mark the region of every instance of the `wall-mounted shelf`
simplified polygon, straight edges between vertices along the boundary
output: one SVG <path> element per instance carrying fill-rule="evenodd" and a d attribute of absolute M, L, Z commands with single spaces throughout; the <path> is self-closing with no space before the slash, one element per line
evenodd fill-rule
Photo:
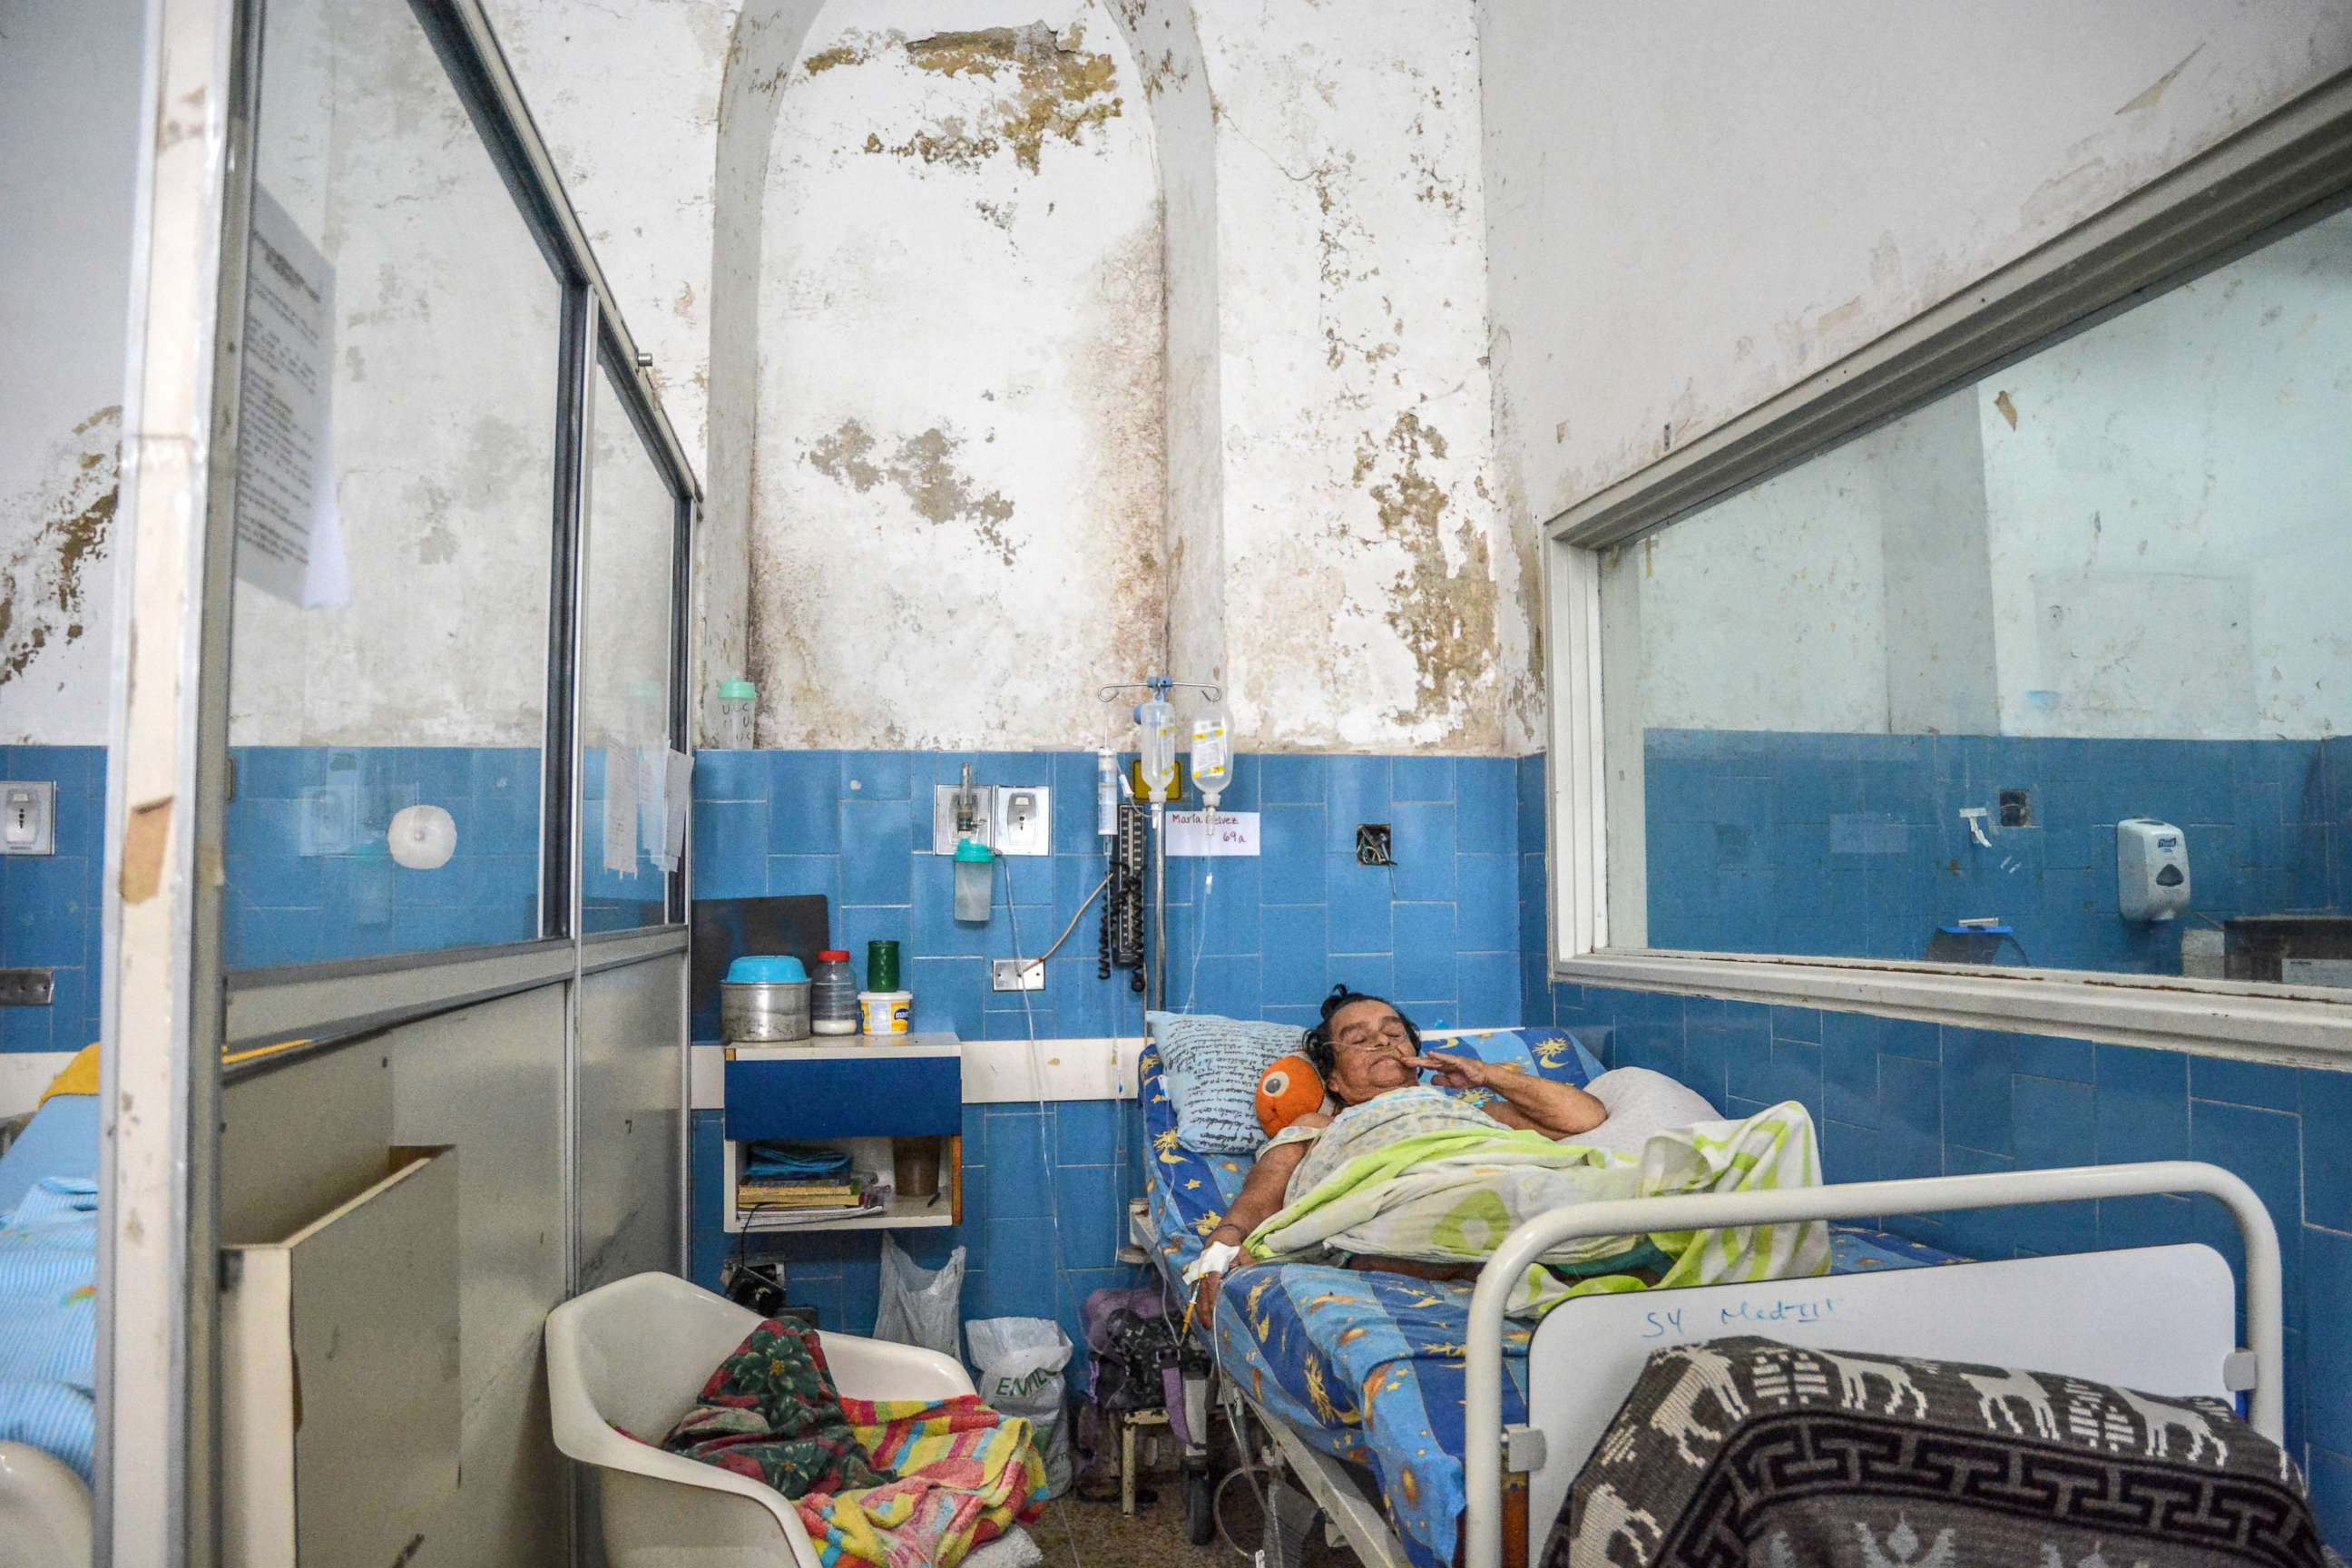
<path fill-rule="evenodd" d="M 725 1147 L 722 1194 L 722 1229 L 729 1234 L 789 1235 L 954 1226 L 961 1221 L 961 1045 L 952 1033 L 785 1046 L 730 1046 L 724 1051 Z M 808 1219 L 739 1206 L 740 1173 L 745 1149 L 753 1142 L 779 1142 L 837 1148 L 850 1153 L 853 1168 L 889 1175 L 894 1142 L 905 1139 L 937 1139 L 940 1145 L 939 1195 L 921 1198 L 894 1195 L 875 1212 Z"/>

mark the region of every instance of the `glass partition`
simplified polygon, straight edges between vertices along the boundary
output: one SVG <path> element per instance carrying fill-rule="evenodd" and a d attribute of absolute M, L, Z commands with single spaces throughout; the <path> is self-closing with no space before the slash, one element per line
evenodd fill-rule
<path fill-rule="evenodd" d="M 2180 287 L 2158 294 L 1601 558 L 1601 611 L 1612 946 L 1988 964 L 2331 984 L 2352 976 L 2352 646 L 2344 614 L 2352 563 L 2352 214 L 2337 209 Z"/>
<path fill-rule="evenodd" d="M 685 826 L 687 779 L 671 763 L 674 563 L 677 546 L 678 502 L 634 418 L 608 358 L 593 378 L 581 574 L 580 731 L 583 743 L 582 928 L 584 934 L 659 924 L 668 919 L 668 875 L 677 866 Z"/>
<path fill-rule="evenodd" d="M 529 939 L 541 935 L 542 756 L 547 735 L 551 591 L 555 563 L 560 334 L 565 288 L 410 6 L 275 0 L 268 6 L 256 123 L 255 190 L 239 405 L 226 956 L 232 968 L 265 967 Z"/>

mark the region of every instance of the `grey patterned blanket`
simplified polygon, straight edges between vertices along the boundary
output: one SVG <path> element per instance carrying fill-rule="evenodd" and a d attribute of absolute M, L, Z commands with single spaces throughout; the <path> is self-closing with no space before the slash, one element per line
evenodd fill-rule
<path fill-rule="evenodd" d="M 1984 1366 L 1846 1354 L 1745 1336 L 1656 1352 L 1578 1480 L 1551 1561 L 1573 1568 L 1963 1568 L 2015 1564 L 2021 1568 L 2318 1568 L 2328 1561 L 2305 1500 L 2303 1479 L 2286 1455 L 2217 1401 L 2165 1399 L 2066 1377 Z"/>

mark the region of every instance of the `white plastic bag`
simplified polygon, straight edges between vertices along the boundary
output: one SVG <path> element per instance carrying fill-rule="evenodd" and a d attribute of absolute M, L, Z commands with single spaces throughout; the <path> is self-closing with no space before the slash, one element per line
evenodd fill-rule
<path fill-rule="evenodd" d="M 960 1295 L 966 1265 L 966 1249 L 959 1245 L 940 1269 L 934 1272 L 920 1268 L 892 1237 L 885 1236 L 880 1258 L 880 1297 L 873 1338 L 918 1346 L 961 1360 L 959 1344 Z"/>
<path fill-rule="evenodd" d="M 966 1329 L 974 1363 L 981 1369 L 975 1384 L 982 1401 L 1002 1414 L 1027 1418 L 1045 1468 L 1048 1497 L 1062 1495 L 1073 1482 L 1074 1465 L 1063 1369 L 1073 1352 L 1072 1342 L 1056 1323 L 1034 1318 L 1003 1318 L 974 1321 Z"/>

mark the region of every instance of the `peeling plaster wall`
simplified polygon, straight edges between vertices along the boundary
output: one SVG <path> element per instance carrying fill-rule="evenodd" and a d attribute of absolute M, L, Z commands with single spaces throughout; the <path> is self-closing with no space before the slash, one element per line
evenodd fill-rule
<path fill-rule="evenodd" d="M 138 8 L 55 0 L 17 0 L 0 29 L 0 322 L 16 377 L 0 402 L 0 744 L 101 745 L 107 741 L 114 567 L 111 547 L 120 405 L 123 388 L 142 36 Z"/>
<path fill-rule="evenodd" d="M 1223 602 L 1229 679 L 1246 746 L 1515 752 L 1527 747 L 1537 699 L 1524 586 L 1493 484 L 1478 50 L 1472 5 L 1368 4 L 1349 6 L 1344 26 L 1320 6 L 1207 0 L 1194 6 L 1215 96 L 1223 447 Z"/>
<path fill-rule="evenodd" d="M 1149 120 L 1136 68 L 1108 12 L 1087 0 L 1014 7 L 932 0 L 891 8 L 885 29 L 865 7 L 829 8 L 786 58 L 793 17 L 774 17 L 738 43 L 766 68 L 742 73 L 746 97 L 776 99 L 754 258 L 740 257 L 751 237 L 723 215 L 720 289 L 756 288 L 757 360 L 749 431 L 730 429 L 731 406 L 714 430 L 715 483 L 743 483 L 750 506 L 751 674 L 761 689 L 761 743 L 798 747 L 1067 746 L 1113 739 L 1121 721 L 1094 697 L 1097 683 L 1156 668 L 1165 659 L 1165 369 L 1160 220 Z M 730 121 L 722 139 L 721 207 L 742 199 L 751 165 Z"/>
<path fill-rule="evenodd" d="M 1827 0 L 1795 14 L 1719 0 L 1659 7 L 1562 7 L 1544 0 L 1479 0 L 1500 468 L 1523 552 L 1532 552 L 1533 525 L 1861 346 L 2352 64 L 2352 10 L 2336 0 L 1990 0 L 1974 5 L 1886 7 L 1868 0 Z"/>

